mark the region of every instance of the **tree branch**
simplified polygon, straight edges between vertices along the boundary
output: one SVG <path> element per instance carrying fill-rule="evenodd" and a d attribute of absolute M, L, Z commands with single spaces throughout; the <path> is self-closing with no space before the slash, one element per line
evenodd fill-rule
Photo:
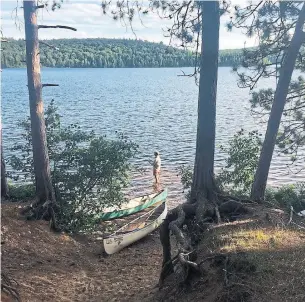
<path fill-rule="evenodd" d="M 49 47 L 56 50 L 58 50 L 60 49 L 56 47 L 43 41 L 39 41 L 40 43 Z"/>
<path fill-rule="evenodd" d="M 66 29 L 70 30 L 77 31 L 77 29 L 72 27 L 59 25 L 50 26 L 46 25 L 40 25 L 39 24 L 38 29 L 42 29 L 55 28 L 59 28 Z"/>
<path fill-rule="evenodd" d="M 59 84 L 53 84 L 45 83 L 47 84 L 42 84 L 42 88 L 45 87 L 50 87 L 59 86 Z"/>

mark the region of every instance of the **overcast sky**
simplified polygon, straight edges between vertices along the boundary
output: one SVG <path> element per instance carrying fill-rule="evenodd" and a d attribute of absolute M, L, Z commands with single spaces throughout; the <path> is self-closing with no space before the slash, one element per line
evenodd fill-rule
<path fill-rule="evenodd" d="M 134 34 L 123 26 L 120 22 L 116 22 L 109 17 L 102 14 L 101 5 L 101 1 L 79 0 L 66 0 L 61 9 L 54 12 L 45 10 L 39 10 L 39 24 L 55 25 L 57 24 L 70 26 L 78 28 L 76 32 L 60 29 L 44 29 L 39 31 L 39 37 L 42 39 L 65 38 L 135 38 Z M 19 0 L 19 5 L 17 5 L 17 0 L 4 1 L 1 1 L 1 28 L 5 37 L 24 38 L 23 9 L 21 8 L 23 1 Z M 138 39 L 151 41 L 168 43 L 168 39 L 163 36 L 162 28 L 169 24 L 167 20 L 162 20 L 156 15 L 151 13 L 143 18 L 144 27 L 137 18 L 134 22 L 134 28 Z M 243 48 L 245 41 L 247 46 L 253 46 L 256 41 L 247 39 L 245 35 L 239 31 L 228 32 L 225 25 L 229 17 L 221 19 L 220 34 L 220 49 L 237 48 Z M 234 0 L 231 2 L 246 5 L 247 0 Z"/>

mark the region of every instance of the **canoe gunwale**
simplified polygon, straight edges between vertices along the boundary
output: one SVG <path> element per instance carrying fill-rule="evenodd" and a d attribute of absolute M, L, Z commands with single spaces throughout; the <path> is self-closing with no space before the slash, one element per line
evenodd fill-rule
<path fill-rule="evenodd" d="M 103 243 L 105 251 L 108 255 L 110 255 L 120 251 L 121 250 L 130 245 L 145 237 L 151 233 L 159 227 L 163 222 L 167 215 L 167 204 L 165 199 L 156 209 L 164 205 L 164 209 L 157 218 L 151 221 L 143 228 L 134 230 L 130 232 L 123 234 L 111 236 L 104 238 Z M 134 235 L 138 233 L 138 236 Z"/>
<path fill-rule="evenodd" d="M 156 221 L 163 213 L 166 208 L 166 200 L 163 200 L 162 203 L 150 211 L 133 220 L 122 227 L 115 232 L 110 235 L 103 237 L 103 239 L 115 238 L 116 237 L 128 234 L 141 230 L 143 230 Z M 124 233 L 120 233 L 118 234 L 119 231 L 125 227 L 126 227 L 131 224 L 153 212 L 157 211 L 157 210 L 164 205 L 164 209 L 157 218 L 151 221 L 148 221 L 146 226 L 140 229 L 137 228 L 131 231 L 127 231 Z"/>
<path fill-rule="evenodd" d="M 141 211 L 149 207 L 162 200 L 167 198 L 167 188 L 166 188 L 161 191 L 155 194 L 155 196 L 141 204 L 138 205 L 134 207 L 119 210 L 115 210 L 110 212 L 105 212 L 100 215 L 100 220 L 103 221 L 107 221 L 127 216 Z M 153 194 L 147 194 L 149 195 L 145 195 L 138 197 L 131 199 L 133 200 L 139 198 L 146 198 Z"/>

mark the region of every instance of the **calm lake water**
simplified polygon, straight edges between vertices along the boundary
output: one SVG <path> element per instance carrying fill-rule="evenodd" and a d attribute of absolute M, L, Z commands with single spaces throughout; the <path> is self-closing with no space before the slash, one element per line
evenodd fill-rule
<path fill-rule="evenodd" d="M 44 88 L 43 97 L 46 106 L 54 98 L 62 118 L 62 124 L 79 123 L 83 129 L 94 130 L 98 133 L 113 136 L 116 131 L 125 133 L 132 140 L 140 145 L 140 152 L 136 159 L 136 166 L 147 169 L 144 173 L 135 172 L 130 193 L 132 195 L 146 192 L 152 189 L 152 173 L 148 161 L 152 159 L 154 150 L 159 150 L 162 158 L 162 182 L 169 187 L 171 197 L 173 201 L 183 198 L 180 180 L 177 174 L 177 168 L 184 164 L 192 165 L 194 160 L 197 119 L 197 105 L 198 89 L 193 78 L 178 77 L 182 69 L 171 68 L 151 69 L 42 69 L 42 78 L 44 83 L 56 83 L 61 86 Z M 224 165 L 225 154 L 220 153 L 219 145 L 226 145 L 229 139 L 241 128 L 248 130 L 264 130 L 264 124 L 251 116 L 249 102 L 250 95 L 248 90 L 238 88 L 235 75 L 231 73 L 231 68 L 221 67 L 219 71 L 219 80 L 217 106 L 216 171 Z M 4 151 L 7 159 L 11 154 L 10 147 L 20 139 L 21 130 L 17 125 L 18 120 L 24 119 L 29 115 L 28 94 L 26 83 L 26 69 L 7 69 L 2 71 L 2 101 L 3 139 Z M 300 161 L 292 170 L 286 167 L 290 159 L 274 153 L 269 180 L 270 185 L 280 185 L 305 180 L 305 173 L 293 174 L 305 164 Z M 259 87 L 274 87 L 274 80 L 264 80 Z M 183 68 L 185 72 L 193 70 L 190 68 Z"/>

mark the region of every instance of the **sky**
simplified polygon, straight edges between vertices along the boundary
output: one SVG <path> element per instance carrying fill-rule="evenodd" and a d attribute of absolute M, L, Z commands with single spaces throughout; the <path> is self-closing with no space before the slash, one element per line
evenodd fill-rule
<path fill-rule="evenodd" d="M 77 32 L 61 29 L 41 29 L 39 32 L 39 39 L 74 38 L 136 38 L 130 29 L 126 29 L 124 25 L 111 19 L 110 17 L 103 15 L 101 8 L 101 1 L 79 0 L 65 0 L 61 9 L 52 12 L 51 10 L 39 10 L 38 23 L 46 25 L 62 25 L 71 26 L 77 28 Z M 1 1 L 1 28 L 4 36 L 18 39 L 24 39 L 24 31 L 22 1 L 12 0 Z M 143 25 L 138 18 L 134 20 L 133 27 L 137 37 L 139 39 L 155 42 L 162 42 L 168 45 L 169 41 L 163 34 L 163 29 L 170 24 L 168 20 L 162 20 L 156 15 L 151 13 L 143 18 Z M 246 46 L 249 47 L 256 45 L 255 40 L 248 39 L 243 33 L 236 29 L 232 32 L 228 32 L 225 25 L 229 17 L 222 17 L 220 27 L 220 49 L 243 48 L 246 41 Z M 232 0 L 233 4 L 247 5 L 247 0 Z"/>

